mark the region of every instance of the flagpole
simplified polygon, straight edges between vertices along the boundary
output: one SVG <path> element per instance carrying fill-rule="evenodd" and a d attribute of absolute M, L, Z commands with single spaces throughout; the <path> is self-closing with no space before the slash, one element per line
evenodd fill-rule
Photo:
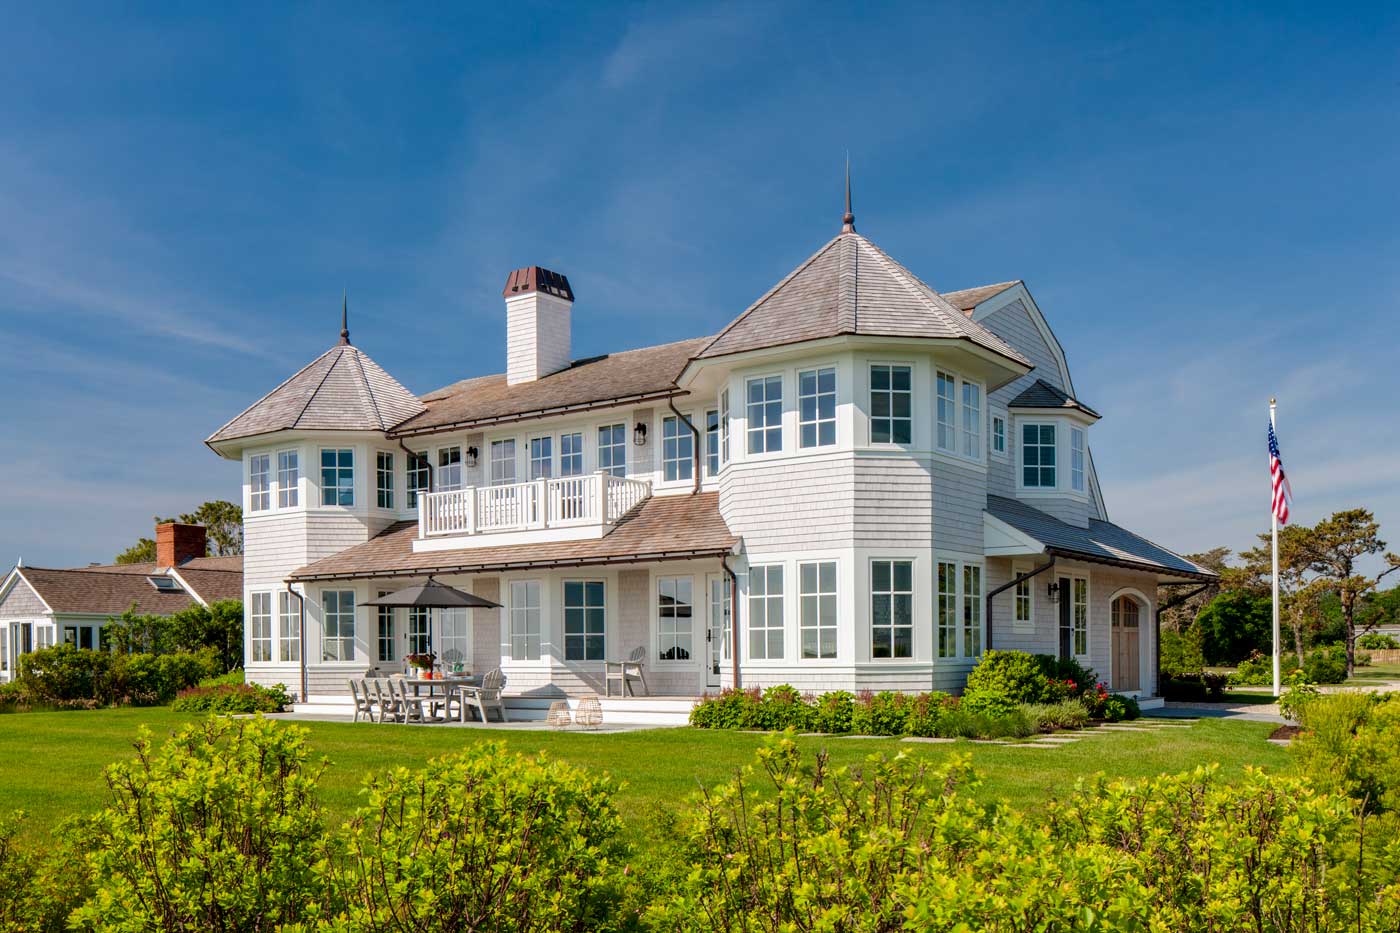
<path fill-rule="evenodd" d="M 1278 513 L 1271 503 L 1272 573 L 1272 642 L 1273 646 L 1272 663 L 1273 696 L 1277 698 L 1281 695 L 1280 658 L 1279 558 L 1278 553 Z M 1276 408 L 1276 398 L 1270 398 L 1270 427 L 1276 432 L 1275 414 Z"/>

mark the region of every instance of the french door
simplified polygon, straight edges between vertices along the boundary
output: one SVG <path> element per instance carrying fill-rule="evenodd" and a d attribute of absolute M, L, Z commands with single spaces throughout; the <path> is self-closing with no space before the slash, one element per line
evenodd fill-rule
<path fill-rule="evenodd" d="M 707 577 L 707 590 L 708 596 L 707 611 L 705 687 L 720 687 L 724 661 L 730 657 L 731 591 L 725 576 L 712 574 Z"/>

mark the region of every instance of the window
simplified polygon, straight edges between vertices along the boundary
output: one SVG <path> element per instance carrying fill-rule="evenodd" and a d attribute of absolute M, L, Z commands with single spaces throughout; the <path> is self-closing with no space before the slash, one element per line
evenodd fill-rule
<path fill-rule="evenodd" d="M 718 410 L 708 410 L 705 415 L 706 425 L 705 429 L 706 445 L 706 475 L 712 476 L 717 475 L 720 469 L 720 416 Z"/>
<path fill-rule="evenodd" d="M 279 660 L 283 662 L 298 662 L 300 658 L 300 649 L 301 645 L 299 612 L 300 600 L 296 600 L 294 609 L 293 595 L 285 590 L 278 591 L 278 610 L 280 631 L 279 646 Z"/>
<path fill-rule="evenodd" d="M 353 449 L 321 449 L 321 471 L 322 505 L 333 506 L 354 506 L 354 482 Z"/>
<path fill-rule="evenodd" d="M 250 650 L 249 661 L 254 662 L 270 662 L 272 658 L 272 601 L 270 592 L 252 592 L 250 596 L 248 613 L 250 637 Z"/>
<path fill-rule="evenodd" d="M 377 635 L 378 659 L 382 662 L 393 662 L 396 658 L 395 613 L 393 607 L 379 606 L 377 610 Z M 377 595 L 381 597 L 387 595 L 387 591 L 379 591 Z"/>
<path fill-rule="evenodd" d="M 250 457 L 250 511 L 264 511 L 271 509 L 271 493 L 270 456 L 266 454 L 258 454 Z"/>
<path fill-rule="evenodd" d="M 813 562 L 799 564 L 799 586 L 801 650 L 803 659 L 833 659 L 837 657 L 837 611 L 836 584 L 837 566 L 835 562 Z"/>
<path fill-rule="evenodd" d="M 430 468 L 427 451 L 411 454 L 407 457 L 406 478 L 407 506 L 411 509 L 416 509 L 418 505 L 418 497 L 420 492 L 427 492 L 430 488 Z"/>
<path fill-rule="evenodd" d="M 553 477 L 553 439 L 550 435 L 530 439 L 528 444 L 529 458 L 529 480 L 546 479 Z"/>
<path fill-rule="evenodd" d="M 801 448 L 808 448 L 834 445 L 836 441 L 836 370 L 830 366 L 822 369 L 803 371 L 798 374 L 799 396 L 799 444 Z"/>
<path fill-rule="evenodd" d="M 1016 584 L 1014 588 L 1013 603 L 1013 629 L 1018 632 L 1027 633 L 1033 632 L 1034 628 L 1033 613 L 1033 579 L 1026 579 Z M 1019 577 L 1029 572 L 1031 568 L 1019 565 L 1013 568 L 1013 576 Z"/>
<path fill-rule="evenodd" d="M 539 660 L 541 656 L 541 619 L 540 584 L 536 581 L 518 581 L 511 584 L 510 631 L 511 658 L 515 660 Z"/>
<path fill-rule="evenodd" d="M 582 434 L 577 432 L 560 434 L 559 469 L 559 476 L 564 477 L 583 475 L 584 470 L 583 445 Z"/>
<path fill-rule="evenodd" d="M 962 452 L 965 457 L 980 459 L 982 455 L 980 436 L 981 420 L 981 390 L 978 384 L 962 382 Z"/>
<path fill-rule="evenodd" d="M 1074 491 L 1081 492 L 1085 491 L 1085 433 L 1081 428 L 1071 427 L 1070 432 L 1071 464 L 1071 486 Z"/>
<path fill-rule="evenodd" d="M 943 658 L 956 657 L 957 619 L 957 563 L 940 561 L 937 565 L 937 611 L 938 657 Z"/>
<path fill-rule="evenodd" d="M 991 443 L 993 453 L 1005 455 L 1006 451 L 1006 427 L 1005 418 L 999 414 L 992 417 L 992 428 Z"/>
<path fill-rule="evenodd" d="M 627 428 L 625 423 L 599 427 L 598 438 L 598 469 L 617 477 L 626 477 L 626 454 Z"/>
<path fill-rule="evenodd" d="M 750 658 L 754 660 L 780 660 L 784 658 L 783 565 L 774 565 L 751 567 L 748 574 L 749 640 Z"/>
<path fill-rule="evenodd" d="M 1043 488 L 1054 489 L 1056 485 L 1056 429 L 1054 424 L 1023 424 L 1022 429 L 1021 453 L 1023 474 L 1022 485 L 1027 488 Z"/>
<path fill-rule="evenodd" d="M 295 450 L 278 451 L 278 504 L 280 508 L 289 508 L 296 507 L 299 503 L 299 452 Z"/>
<path fill-rule="evenodd" d="M 876 659 L 891 659 L 912 658 L 913 646 L 913 563 L 905 560 L 876 560 L 871 563 L 871 591 L 872 657 Z"/>
<path fill-rule="evenodd" d="M 870 367 L 871 396 L 870 401 L 870 421 L 871 443 L 884 443 L 907 444 L 912 443 L 912 371 L 910 366 L 875 364 Z"/>
<path fill-rule="evenodd" d="M 491 448 L 491 469 L 490 484 L 494 486 L 514 484 L 516 480 L 516 443 L 514 439 L 492 441 Z"/>
<path fill-rule="evenodd" d="M 720 393 L 720 454 L 722 463 L 727 464 L 730 460 L 730 407 L 729 392 L 727 388 Z"/>
<path fill-rule="evenodd" d="M 601 661 L 605 659 L 605 584 L 601 581 L 565 581 L 564 586 L 564 639 L 565 659 L 576 661 Z"/>
<path fill-rule="evenodd" d="M 663 420 L 663 477 L 665 481 L 688 480 L 692 479 L 694 439 L 690 429 L 680 418 L 669 416 Z"/>
<path fill-rule="evenodd" d="M 355 657 L 355 595 L 353 591 L 322 591 L 323 630 L 322 635 L 322 661 L 353 661 Z"/>
<path fill-rule="evenodd" d="M 436 476 L 436 491 L 451 491 L 460 489 L 464 486 L 462 456 L 462 451 L 460 446 L 453 446 L 438 449 L 438 466 Z"/>
<path fill-rule="evenodd" d="M 963 657 L 979 657 L 982 652 L 982 567 L 975 564 L 964 564 L 963 569 Z"/>
<path fill-rule="evenodd" d="M 658 659 L 664 661 L 685 661 L 691 658 L 693 631 L 693 583 L 690 577 L 662 577 L 658 579 L 657 632 Z"/>
<path fill-rule="evenodd" d="M 1137 602 L 1127 596 L 1122 596 L 1112 602 L 1111 611 L 1111 620 L 1113 627 L 1138 629 L 1140 622 L 1140 611 Z"/>
<path fill-rule="evenodd" d="M 407 640 L 409 653 L 428 653 L 431 649 L 431 611 L 427 608 L 413 607 L 408 609 L 408 623 Z"/>
<path fill-rule="evenodd" d="M 1073 645 L 1073 653 L 1078 656 L 1088 655 L 1087 637 L 1088 633 L 1088 581 L 1083 578 L 1074 578 L 1072 582 L 1072 591 L 1073 597 L 1071 618 Z"/>
<path fill-rule="evenodd" d="M 782 383 L 780 375 L 750 379 L 747 382 L 747 421 L 748 453 L 757 454 L 782 450 Z"/>
<path fill-rule="evenodd" d="M 446 608 L 437 610 L 438 628 L 440 642 L 438 649 L 443 669 L 449 671 L 466 671 L 471 660 L 471 642 L 472 632 L 467 610 L 463 608 Z"/>
<path fill-rule="evenodd" d="M 376 481 L 377 507 L 391 510 L 394 506 L 394 455 L 390 452 L 379 451 L 376 455 Z"/>

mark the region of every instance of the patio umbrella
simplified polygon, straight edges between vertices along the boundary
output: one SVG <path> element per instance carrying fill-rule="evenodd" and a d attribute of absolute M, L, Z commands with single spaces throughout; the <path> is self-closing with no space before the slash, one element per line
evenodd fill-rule
<path fill-rule="evenodd" d="M 424 608 L 501 608 L 501 604 L 460 590 L 438 582 L 430 576 L 423 584 L 407 587 L 399 591 L 366 601 L 364 605 L 391 607 Z"/>

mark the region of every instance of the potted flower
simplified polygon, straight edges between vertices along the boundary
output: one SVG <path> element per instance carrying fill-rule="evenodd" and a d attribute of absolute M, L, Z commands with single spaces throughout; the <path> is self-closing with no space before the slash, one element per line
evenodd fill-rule
<path fill-rule="evenodd" d="M 420 653 L 412 653 L 405 656 L 405 663 L 426 679 L 431 678 L 431 670 L 436 660 L 435 655 L 429 651 Z"/>

